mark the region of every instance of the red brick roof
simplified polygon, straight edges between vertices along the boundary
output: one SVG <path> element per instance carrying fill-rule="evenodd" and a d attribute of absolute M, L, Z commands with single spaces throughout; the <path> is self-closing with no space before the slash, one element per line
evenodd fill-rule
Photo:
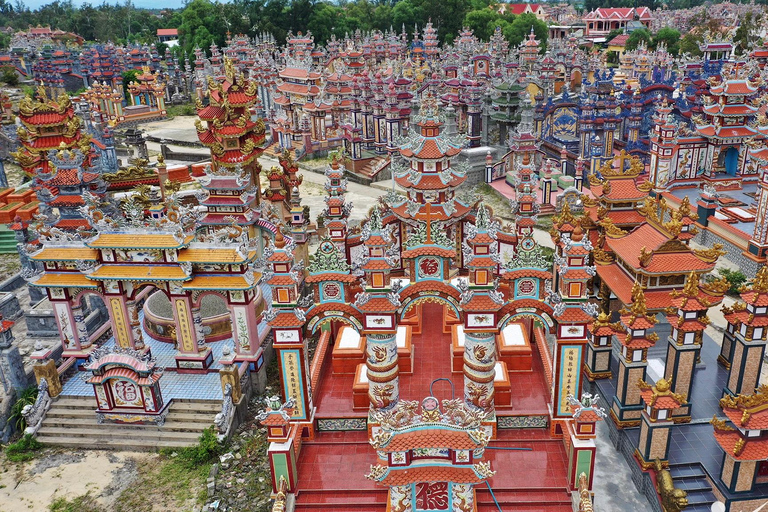
<path fill-rule="evenodd" d="M 745 445 L 742 452 L 738 455 L 735 455 L 734 450 L 736 445 L 742 438 L 738 432 L 734 431 L 721 431 L 715 430 L 714 436 L 718 443 L 729 456 L 737 460 L 746 460 L 755 461 L 768 459 L 768 438 L 758 439 L 745 439 Z"/>
<path fill-rule="evenodd" d="M 456 450 L 474 450 L 480 445 L 470 437 L 468 431 L 439 429 L 424 429 L 395 434 L 387 445 L 381 448 L 382 451 L 389 452 L 399 452 L 406 451 L 417 448 L 446 448 Z"/>
<path fill-rule="evenodd" d="M 749 430 L 768 430 L 768 410 L 757 411 L 751 414 L 745 414 L 742 409 L 726 407 L 722 410 L 732 422 L 739 427 Z M 741 420 L 746 419 L 746 421 Z"/>
<path fill-rule="evenodd" d="M 482 481 L 470 466 L 465 468 L 446 466 L 421 466 L 419 467 L 410 467 L 402 469 L 396 469 L 392 468 L 389 473 L 380 483 L 386 486 L 392 486 L 409 485 L 413 483 L 426 482 L 450 482 L 462 484 L 476 484 Z"/>

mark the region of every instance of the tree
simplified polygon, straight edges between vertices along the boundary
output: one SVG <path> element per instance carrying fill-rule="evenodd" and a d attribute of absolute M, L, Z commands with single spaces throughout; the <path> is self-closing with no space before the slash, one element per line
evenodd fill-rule
<path fill-rule="evenodd" d="M 19 79 L 15 67 L 10 65 L 0 67 L 0 80 L 10 86 L 14 86 L 18 85 Z"/>
<path fill-rule="evenodd" d="M 136 81 L 139 74 L 138 70 L 128 70 L 122 73 L 122 82 L 123 86 L 124 96 L 129 101 L 129 92 L 128 88 L 129 84 Z"/>
<path fill-rule="evenodd" d="M 524 13 L 514 18 L 514 20 L 505 27 L 502 24 L 502 33 L 509 42 L 511 46 L 517 46 L 528 38 L 532 28 L 537 40 L 540 42 L 540 53 L 546 52 L 546 44 L 548 36 L 548 28 L 545 22 L 541 21 L 533 13 Z"/>
<path fill-rule="evenodd" d="M 652 42 L 652 35 L 649 30 L 645 29 L 639 29 L 633 31 L 629 36 L 625 45 L 625 49 L 628 51 L 634 50 L 638 47 L 641 42 L 645 42 L 646 46 L 651 46 Z"/>
<path fill-rule="evenodd" d="M 747 12 L 744 17 L 740 21 L 739 25 L 734 35 L 735 51 L 736 55 L 743 55 L 749 52 L 757 39 L 757 34 L 760 27 L 761 17 L 759 14 L 754 16 L 752 12 Z"/>
<path fill-rule="evenodd" d="M 679 53 L 681 39 L 681 35 L 679 31 L 670 27 L 666 27 L 659 30 L 653 37 L 653 48 L 655 49 L 661 42 L 665 43 L 668 52 L 675 56 Z"/>
<path fill-rule="evenodd" d="M 495 21 L 500 18 L 500 15 L 494 10 L 486 8 L 484 9 L 471 11 L 466 14 L 463 21 L 463 25 L 473 30 L 475 36 L 482 40 L 488 40 L 491 36 L 495 28 Z"/>
<path fill-rule="evenodd" d="M 413 0 L 401 0 L 394 5 L 392 12 L 392 25 L 398 29 L 403 25 L 408 31 L 415 24 L 419 24 L 424 18 L 422 10 L 420 6 L 415 5 Z"/>
<path fill-rule="evenodd" d="M 699 46 L 703 39 L 701 35 L 698 35 L 692 32 L 688 32 L 682 39 L 679 46 L 679 52 L 683 54 L 689 54 L 690 56 L 697 57 L 702 55 L 702 51 L 701 51 Z"/>

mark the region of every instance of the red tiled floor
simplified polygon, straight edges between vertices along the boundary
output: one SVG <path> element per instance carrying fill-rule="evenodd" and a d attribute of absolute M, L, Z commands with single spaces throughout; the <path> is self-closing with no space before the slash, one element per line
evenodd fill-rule
<path fill-rule="evenodd" d="M 422 308 L 422 323 L 424 327 L 422 334 L 412 336 L 414 369 L 413 374 L 399 374 L 400 398 L 419 401 L 430 394 L 430 384 L 437 378 L 449 378 L 455 387 L 455 397 L 463 396 L 463 374 L 451 372 L 451 335 L 442 332 L 442 306 L 435 304 L 424 304 Z M 533 372 L 510 372 L 512 407 L 498 407 L 497 412 L 502 415 L 546 415 L 549 395 L 540 358 L 534 347 Z M 353 375 L 333 375 L 330 366 L 331 360 L 327 360 L 316 396 L 317 418 L 354 417 L 366 417 L 367 411 L 353 411 L 352 393 Z M 438 399 L 450 398 L 451 392 L 449 385 L 444 382 L 437 382 L 432 388 Z"/>
<path fill-rule="evenodd" d="M 499 439 L 491 442 L 484 457 L 497 472 L 489 481 L 498 501 L 504 504 L 519 504 L 552 503 L 552 510 L 559 510 L 560 500 L 566 503 L 569 498 L 565 491 L 567 484 L 566 472 L 567 464 L 566 452 L 561 441 L 550 439 L 546 430 L 541 429 L 523 430 L 499 430 Z M 365 497 L 371 504 L 378 503 L 383 499 L 382 488 L 365 478 L 372 465 L 378 462 L 374 451 L 367 442 L 367 434 L 363 432 L 320 432 L 314 441 L 303 444 L 300 455 L 298 467 L 301 492 L 296 504 L 315 504 L 354 503 Z M 484 503 L 491 499 L 489 493 L 478 487 L 478 499 Z M 495 448 L 532 448 L 529 452 L 495 449 Z M 520 478 L 520 473 L 512 468 L 525 468 L 525 478 Z"/>
<path fill-rule="evenodd" d="M 386 490 L 365 479 L 371 465 L 378 462 L 375 453 L 368 443 L 367 431 L 349 432 L 319 432 L 314 441 L 305 443 L 300 454 L 298 468 L 301 491 L 297 498 L 297 510 L 353 510 L 364 512 L 385 509 Z M 498 439 L 492 442 L 485 456 L 497 473 L 489 481 L 503 510 L 554 512 L 568 510 L 569 496 L 566 492 L 566 453 L 561 441 L 551 439 L 546 429 L 498 430 Z M 420 400 L 430 394 L 429 386 L 436 378 L 449 378 L 455 387 L 455 396 L 463 395 L 463 374 L 450 372 L 451 348 L 451 335 L 442 333 L 442 310 L 440 305 L 427 304 L 422 307 L 424 334 L 413 336 L 414 355 L 414 374 L 400 374 L 400 395 L 401 399 Z M 510 372 L 512 387 L 512 407 L 498 408 L 498 414 L 546 414 L 549 395 L 540 358 L 534 348 L 533 372 Z M 367 412 L 352 410 L 352 375 L 332 375 L 330 359 L 326 363 L 315 398 L 318 418 L 365 417 Z M 486 487 L 478 487 L 478 510 L 491 510 L 488 505 L 495 506 Z M 438 398 L 450 398 L 450 387 L 444 382 L 434 384 L 433 391 Z M 529 451 L 499 450 L 494 448 L 533 448 Z M 525 468 L 524 479 L 516 468 Z"/>

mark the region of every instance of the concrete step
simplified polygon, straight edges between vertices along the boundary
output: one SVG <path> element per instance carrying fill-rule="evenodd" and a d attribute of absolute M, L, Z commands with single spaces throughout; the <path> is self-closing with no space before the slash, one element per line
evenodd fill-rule
<path fill-rule="evenodd" d="M 98 449 L 155 450 L 161 448 L 191 446 L 197 443 L 202 432 L 213 424 L 215 415 L 221 410 L 221 404 L 214 401 L 194 400 L 172 401 L 166 420 L 162 427 L 152 424 L 123 424 L 108 422 L 99 425 L 95 411 L 96 404 L 93 397 L 65 396 L 53 403 L 45 418 L 37 436 L 40 442 L 53 445 Z"/>
<path fill-rule="evenodd" d="M 161 428 L 153 424 L 125 424 L 105 423 L 99 424 L 94 414 L 94 418 L 80 418 L 76 419 L 68 418 L 54 418 L 46 417 L 41 427 L 77 429 L 102 428 L 106 425 L 118 425 L 122 428 L 133 430 L 152 430 L 160 432 L 166 431 L 185 432 L 193 432 L 200 433 L 213 424 L 213 417 L 209 417 L 208 422 L 187 422 L 172 418 L 170 414 Z"/>
<path fill-rule="evenodd" d="M 159 430 L 155 427 L 148 427 L 144 429 L 134 429 L 122 428 L 123 425 L 106 423 L 92 428 L 49 427 L 44 424 L 38 431 L 38 439 L 43 443 L 47 437 L 87 438 L 86 442 L 99 438 L 141 441 L 185 441 L 191 444 L 195 444 L 200 436 L 200 432 L 183 432 Z"/>
<path fill-rule="evenodd" d="M 221 401 L 186 401 L 174 400 L 171 406 L 173 412 L 214 412 L 214 414 L 220 412 L 221 408 Z"/>
<path fill-rule="evenodd" d="M 502 505 L 516 505 L 520 504 L 531 505 L 569 505 L 572 503 L 571 498 L 571 494 L 563 488 L 541 488 L 519 489 L 493 489 L 493 497 L 485 486 L 481 487 L 476 487 L 476 495 L 478 504 L 494 504 L 493 498 L 495 496 L 497 502 Z"/>
<path fill-rule="evenodd" d="M 177 412 L 172 405 L 166 423 L 173 421 L 189 423 L 193 423 L 210 424 L 215 415 L 212 411 L 192 412 Z M 92 409 L 51 409 L 46 415 L 46 420 L 53 419 L 61 421 L 72 419 L 70 420 L 96 419 L 96 412 Z"/>
<path fill-rule="evenodd" d="M 164 448 L 181 448 L 191 446 L 195 444 L 188 441 L 165 440 L 143 443 L 137 443 L 135 439 L 124 440 L 112 437 L 104 437 L 94 438 L 85 442 L 80 438 L 74 438 L 66 436 L 52 436 L 37 437 L 41 443 L 54 446 L 69 447 L 84 449 L 120 450 L 131 451 L 155 451 Z"/>
<path fill-rule="evenodd" d="M 388 491 L 384 489 L 361 491 L 325 489 L 303 490 L 298 494 L 296 502 L 296 510 L 313 510 L 354 511 L 363 512 L 374 511 L 381 512 L 382 508 L 386 506 Z"/>

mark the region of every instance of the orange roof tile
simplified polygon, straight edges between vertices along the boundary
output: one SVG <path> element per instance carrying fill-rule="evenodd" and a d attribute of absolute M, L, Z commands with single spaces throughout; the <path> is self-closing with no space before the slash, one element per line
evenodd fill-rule
<path fill-rule="evenodd" d="M 719 431 L 715 430 L 714 436 L 718 443 L 729 456 L 737 460 L 746 460 L 755 461 L 768 459 L 768 438 L 756 439 L 745 439 L 745 445 L 742 452 L 738 456 L 734 454 L 735 446 L 742 438 L 738 432 L 734 431 Z"/>
<path fill-rule="evenodd" d="M 254 288 L 261 274 L 255 272 L 253 284 L 249 285 L 242 275 L 196 275 L 189 281 L 183 284 L 183 289 L 188 290 L 220 290 L 233 289 L 244 290 Z"/>
<path fill-rule="evenodd" d="M 43 287 L 69 287 L 92 288 L 98 288 L 97 284 L 90 281 L 84 275 L 79 272 L 47 272 L 35 281 L 30 283 L 34 286 Z"/>
<path fill-rule="evenodd" d="M 387 452 L 399 452 L 406 451 L 417 448 L 446 448 L 456 450 L 474 450 L 480 445 L 471 438 L 468 431 L 462 430 L 432 429 L 425 429 L 423 430 L 415 430 L 402 433 L 395 433 L 389 443 L 380 450 Z"/>
<path fill-rule="evenodd" d="M 104 264 L 99 267 L 87 277 L 92 280 L 117 280 L 140 281 L 182 281 L 190 278 L 178 265 L 145 265 L 123 264 Z"/>
<path fill-rule="evenodd" d="M 433 466 L 421 466 L 419 467 L 410 467 L 402 469 L 390 469 L 389 473 L 380 483 L 387 486 L 394 486 L 407 485 L 420 482 L 450 482 L 462 484 L 475 484 L 482 481 L 477 475 L 471 467 Z"/>
<path fill-rule="evenodd" d="M 742 409 L 726 407 L 722 410 L 730 420 L 737 426 L 749 430 L 768 430 L 768 410 L 762 410 L 746 415 Z M 746 419 L 746 421 L 741 420 Z"/>
<path fill-rule="evenodd" d="M 207 263 L 242 263 L 255 257 L 257 251 L 250 251 L 247 260 L 243 259 L 234 248 L 189 248 L 189 247 L 179 251 L 178 258 L 178 262 Z"/>
<path fill-rule="evenodd" d="M 190 236 L 179 242 L 170 234 L 115 233 L 102 233 L 94 240 L 86 245 L 93 248 L 119 248 L 142 249 L 165 249 L 180 248 L 185 246 L 191 242 L 194 237 Z"/>
<path fill-rule="evenodd" d="M 94 261 L 98 260 L 98 251 L 85 247 L 44 247 L 41 251 L 33 255 L 30 255 L 30 259 L 41 261 L 73 261 L 77 260 Z"/>
<path fill-rule="evenodd" d="M 414 258 L 419 256 L 430 255 L 446 258 L 452 258 L 456 256 L 455 250 L 450 249 L 446 249 L 439 246 L 431 245 L 426 245 L 418 248 L 406 250 L 402 252 L 401 257 L 404 259 Z"/>

